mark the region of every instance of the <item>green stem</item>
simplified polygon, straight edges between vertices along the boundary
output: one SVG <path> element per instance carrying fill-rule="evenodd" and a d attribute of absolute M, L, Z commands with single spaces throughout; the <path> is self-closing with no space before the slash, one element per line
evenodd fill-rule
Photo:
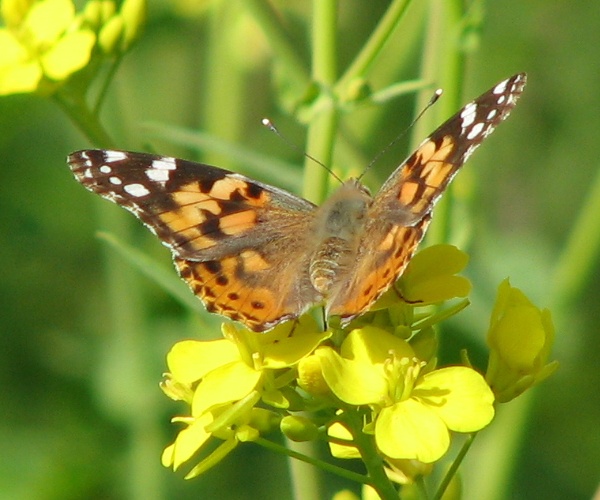
<path fill-rule="evenodd" d="M 326 165 L 331 165 L 338 122 L 336 106 L 331 90 L 336 78 L 337 68 L 336 62 L 337 44 L 336 34 L 337 28 L 337 0 L 314 0 L 313 5 L 312 77 L 321 90 L 320 98 L 325 104 L 321 111 L 315 115 L 308 128 L 307 151 Z M 296 461 L 289 462 L 295 498 L 322 498 L 319 477 L 316 470 Z M 327 170 L 307 158 L 305 162 L 303 194 L 308 199 L 319 203 L 326 195 L 329 178 Z M 313 455 L 317 452 L 312 448 L 312 443 L 298 443 L 289 442 L 290 446 L 302 449 L 307 455 Z"/>
<path fill-rule="evenodd" d="M 373 435 L 364 432 L 363 427 L 363 414 L 356 411 L 348 410 L 344 414 L 346 424 L 353 437 L 354 446 L 358 449 L 364 464 L 367 470 L 368 479 L 368 484 L 375 489 L 381 499 L 386 500 L 398 500 L 398 493 L 394 485 L 389 479 L 386 474 L 383 460 L 377 449 Z"/>
<path fill-rule="evenodd" d="M 83 98 L 79 96 L 65 95 L 60 92 L 53 94 L 53 99 L 71 120 L 74 124 L 88 139 L 93 144 L 97 147 L 106 148 L 115 148 L 115 142 L 101 124 L 98 119 L 98 115 L 90 110 Z"/>
<path fill-rule="evenodd" d="M 114 61 L 112 61 L 107 73 L 104 78 L 102 85 L 97 97 L 92 111 L 94 115 L 99 116 L 101 108 L 103 104 L 109 89 L 117 70 L 118 69 L 123 58 L 123 54 L 119 53 L 119 54 Z"/>
<path fill-rule="evenodd" d="M 432 498 L 432 500 L 440 500 L 445 492 L 451 481 L 457 472 L 460 466 L 476 437 L 477 433 L 469 434 L 457 456 L 448 470 L 441 482 L 436 492 Z"/>
<path fill-rule="evenodd" d="M 336 78 L 337 70 L 336 56 L 337 52 L 337 0 L 314 0 L 313 7 L 314 12 L 312 34 L 313 32 L 312 77 L 313 81 L 319 86 L 321 94 L 319 98 L 324 104 L 309 125 L 307 141 L 307 151 L 326 165 L 331 167 L 333 159 L 334 144 L 338 127 L 338 119 L 337 106 L 332 90 Z M 327 195 L 330 174 L 320 165 L 307 158 L 305 162 L 303 194 L 310 201 L 321 202 Z"/>
<path fill-rule="evenodd" d="M 464 57 L 459 48 L 459 35 L 458 31 L 463 14 L 461 2 L 454 0 L 431 0 L 426 32 L 420 78 L 424 81 L 434 82 L 443 88 L 444 95 L 432 110 L 418 121 L 414 128 L 412 144 L 414 148 L 438 125 L 445 119 L 456 111 L 459 107 L 463 76 Z M 427 234 L 427 246 L 450 241 L 452 206 L 451 191 L 440 200 L 435 209 L 435 216 Z M 416 103 L 416 113 L 420 112 L 430 100 L 432 93 L 428 90 L 420 93 Z"/>
<path fill-rule="evenodd" d="M 410 3 L 410 0 L 394 0 L 363 47 L 357 56 L 340 79 L 336 87 L 341 90 L 356 78 L 364 78 L 371 65 L 376 59 L 397 26 L 406 9 Z"/>
<path fill-rule="evenodd" d="M 367 484 L 368 480 L 366 476 L 348 470 L 298 452 L 287 447 L 278 444 L 263 438 L 258 438 L 255 443 L 274 452 L 279 453 L 313 466 L 354 482 L 362 484 Z"/>
<path fill-rule="evenodd" d="M 211 69 L 204 77 L 203 86 L 204 92 L 200 95 L 202 115 L 198 117 L 199 125 L 204 131 L 233 143 L 239 143 L 242 138 L 245 104 L 250 97 L 247 91 L 247 65 L 237 63 L 221 64 L 235 57 L 242 59 L 249 54 L 245 52 L 252 44 L 247 44 L 237 49 L 237 57 L 230 50 L 234 46 L 240 26 L 236 21 L 243 12 L 242 2 L 232 2 L 219 1 L 211 2 L 208 11 L 209 28 L 205 54 L 203 55 L 204 63 Z M 226 155 L 221 155 L 212 151 L 202 151 L 202 161 L 215 165 L 225 164 L 234 170 L 238 169 Z"/>

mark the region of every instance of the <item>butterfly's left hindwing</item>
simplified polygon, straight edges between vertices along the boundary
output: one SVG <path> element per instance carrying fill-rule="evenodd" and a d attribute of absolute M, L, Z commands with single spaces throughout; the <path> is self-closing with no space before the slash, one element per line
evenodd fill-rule
<path fill-rule="evenodd" d="M 264 331 L 287 319 L 296 318 L 312 305 L 325 304 L 329 315 L 338 315 L 346 323 L 369 308 L 401 275 L 426 231 L 434 205 L 456 173 L 476 148 L 512 110 L 525 85 L 526 75 L 518 74 L 501 82 L 465 107 L 431 134 L 419 147 L 388 179 L 373 199 L 357 181 L 348 181 L 321 207 L 279 189 L 222 169 L 170 157 L 120 151 L 86 150 L 70 154 L 68 161 L 76 179 L 88 189 L 122 206 L 136 215 L 171 249 L 179 273 L 209 310 L 239 321 L 255 331 Z"/>

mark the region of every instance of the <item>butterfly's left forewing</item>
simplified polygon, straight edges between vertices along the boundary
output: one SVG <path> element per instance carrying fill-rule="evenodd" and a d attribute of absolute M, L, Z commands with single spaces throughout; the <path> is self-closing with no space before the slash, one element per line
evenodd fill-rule
<path fill-rule="evenodd" d="M 284 191 L 219 168 L 173 158 L 121 151 L 87 150 L 70 154 L 68 161 L 78 181 L 88 189 L 122 206 L 136 215 L 172 250 L 175 263 L 180 274 L 209 310 L 240 321 L 256 331 L 262 331 L 286 319 L 295 317 L 321 298 L 309 282 L 306 249 L 310 244 L 311 227 L 316 207 L 309 202 Z"/>
<path fill-rule="evenodd" d="M 501 82 L 464 107 L 432 133 L 417 149 L 387 180 L 375 198 L 368 215 L 366 227 L 356 263 L 356 268 L 347 286 L 342 287 L 330 304 L 329 313 L 341 316 L 346 322 L 364 311 L 399 278 L 424 235 L 428 225 L 433 207 L 454 176 L 473 152 L 493 131 L 496 126 L 510 114 L 526 83 L 526 75 L 521 73 Z"/>

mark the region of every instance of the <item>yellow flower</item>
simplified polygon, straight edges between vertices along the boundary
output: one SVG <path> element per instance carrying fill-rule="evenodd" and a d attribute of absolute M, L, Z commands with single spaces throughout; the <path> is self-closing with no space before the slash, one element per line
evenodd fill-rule
<path fill-rule="evenodd" d="M 428 463 L 436 461 L 447 451 L 450 440 L 449 431 L 474 432 L 486 426 L 494 418 L 493 395 L 482 376 L 472 369 L 464 366 L 447 367 L 422 374 L 425 363 L 415 358 L 411 346 L 405 341 L 375 327 L 366 327 L 351 332 L 343 343 L 340 355 L 330 348 L 323 347 L 316 351 L 321 359 L 323 376 L 333 393 L 341 400 L 351 406 L 367 405 L 373 409 L 373 422 L 367 426 L 374 432 L 377 447 L 385 455 L 393 459 L 413 459 Z M 336 456 L 352 456 L 352 448 L 341 444 L 334 444 L 331 452 Z M 339 427 L 329 435 L 348 438 L 341 433 Z"/>
<path fill-rule="evenodd" d="M 498 294 L 491 318 L 487 339 L 491 352 L 486 377 L 499 402 L 506 402 L 516 397 L 535 384 L 539 383 L 553 373 L 559 365 L 556 361 L 546 364 L 554 341 L 554 327 L 548 310 L 536 308 L 519 289 L 512 287 L 506 278 L 499 287 Z"/>
<path fill-rule="evenodd" d="M 317 332 L 316 325 L 312 319 L 306 317 L 301 321 L 282 325 L 265 334 L 260 335 L 229 323 L 222 325 L 224 339 L 209 341 L 185 340 L 174 345 L 167 357 L 169 372 L 161 387 L 170 398 L 187 402 L 191 408 L 191 416 L 173 418 L 173 422 L 187 424 L 163 454 L 163 465 L 176 469 L 200 450 L 211 436 L 223 440 L 216 455 L 212 454 L 202 460 L 186 477 L 194 477 L 217 463 L 240 442 L 254 440 L 263 432 L 278 424 L 279 418 L 272 412 L 254 407 L 261 399 L 276 407 L 290 407 L 293 403 L 285 386 L 296 377 L 287 373 L 297 363 L 315 349 L 320 342 L 329 337 L 329 332 Z"/>
<path fill-rule="evenodd" d="M 363 316 L 355 320 L 352 326 L 358 327 L 365 324 L 373 324 L 384 328 L 410 325 L 414 323 L 415 317 L 415 307 L 419 307 L 437 304 L 453 299 L 466 297 L 472 288 L 469 279 L 456 274 L 464 269 L 468 262 L 468 255 L 451 245 L 434 245 L 419 252 L 412 258 L 398 282 L 379 299 L 371 309 L 373 314 Z M 443 316 L 430 318 L 434 323 L 454 314 L 467 305 L 468 301 L 464 300 L 462 304 L 457 304 Z M 411 337 L 411 332 L 407 329 L 405 338 Z M 396 331 L 397 335 L 403 336 L 401 331 Z"/>
<path fill-rule="evenodd" d="M 3 0 L 1 6 L 6 27 L 0 29 L 0 95 L 38 91 L 43 92 L 51 92 L 59 83 L 88 64 L 97 36 L 89 29 L 81 26 L 81 21 L 75 14 L 75 8 L 71 0 Z"/>
<path fill-rule="evenodd" d="M 455 274 L 465 269 L 469 259 L 468 255 L 452 245 L 440 244 L 423 249 L 414 256 L 409 263 L 398 284 L 402 295 L 408 302 L 423 305 L 439 303 L 457 297 L 466 297 L 472 288 L 468 279 Z"/>

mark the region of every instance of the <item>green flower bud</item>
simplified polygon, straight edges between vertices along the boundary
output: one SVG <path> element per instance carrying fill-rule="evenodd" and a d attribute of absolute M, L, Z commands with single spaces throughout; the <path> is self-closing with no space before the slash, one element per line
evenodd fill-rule
<path fill-rule="evenodd" d="M 298 442 L 315 440 L 318 436 L 318 428 L 312 421 L 305 417 L 299 416 L 286 416 L 281 420 L 280 427 L 283 434 L 291 440 Z"/>

